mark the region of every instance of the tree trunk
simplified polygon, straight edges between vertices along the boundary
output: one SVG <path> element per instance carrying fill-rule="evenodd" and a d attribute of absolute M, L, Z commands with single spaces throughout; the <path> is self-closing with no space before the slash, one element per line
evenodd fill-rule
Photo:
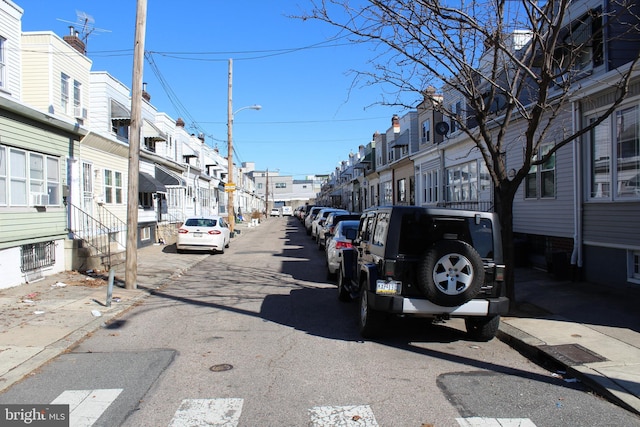
<path fill-rule="evenodd" d="M 507 293 L 510 303 L 510 310 L 516 307 L 515 271 L 515 248 L 513 234 L 513 202 L 517 185 L 513 182 L 506 181 L 501 183 L 495 190 L 496 211 L 498 215 L 502 231 L 503 259 L 505 266 L 505 282 Z"/>

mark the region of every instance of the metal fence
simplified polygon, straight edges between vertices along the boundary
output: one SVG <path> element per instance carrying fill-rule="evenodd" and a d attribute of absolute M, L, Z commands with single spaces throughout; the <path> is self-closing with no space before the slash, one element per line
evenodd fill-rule
<path fill-rule="evenodd" d="M 51 266 L 55 264 L 55 244 L 52 240 L 47 242 L 40 242 L 32 244 L 21 245 L 21 271 L 26 272 L 36 270 L 40 268 Z"/>

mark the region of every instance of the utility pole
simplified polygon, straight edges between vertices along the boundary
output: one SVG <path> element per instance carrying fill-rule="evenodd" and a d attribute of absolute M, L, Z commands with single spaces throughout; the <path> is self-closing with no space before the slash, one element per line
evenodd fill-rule
<path fill-rule="evenodd" d="M 266 181 L 265 185 L 266 191 L 266 197 L 265 202 L 266 206 L 265 207 L 265 211 L 268 211 L 269 209 L 269 170 L 267 167 L 266 174 Z"/>
<path fill-rule="evenodd" d="M 142 82 L 144 54 L 144 45 L 146 25 L 147 0 L 137 0 L 136 23 L 134 42 L 134 55 L 132 85 L 131 115 L 129 141 L 128 185 L 127 210 L 126 262 L 125 267 L 125 289 L 137 289 L 137 257 L 138 217 L 139 167 L 139 162 L 141 131 Z"/>
<path fill-rule="evenodd" d="M 229 59 L 228 66 L 228 116 L 227 120 L 228 128 L 228 133 L 227 137 L 228 141 L 228 145 L 227 149 L 228 155 L 228 177 L 227 181 L 228 187 L 226 189 L 228 196 L 228 220 L 231 233 L 233 236 L 235 224 L 234 201 L 234 194 L 235 190 L 233 184 L 233 159 L 232 155 L 233 151 L 232 132 L 233 122 L 232 99 L 232 59 Z"/>

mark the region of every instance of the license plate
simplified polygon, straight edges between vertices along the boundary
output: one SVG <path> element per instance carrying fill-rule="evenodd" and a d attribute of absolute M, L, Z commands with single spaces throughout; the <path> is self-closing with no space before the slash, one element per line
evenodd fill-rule
<path fill-rule="evenodd" d="M 198 238 L 202 237 L 202 233 L 200 232 L 194 232 L 194 235 L 193 236 Z"/>
<path fill-rule="evenodd" d="M 376 294 L 391 295 L 395 295 L 399 293 L 401 288 L 401 282 L 397 281 L 376 281 Z"/>

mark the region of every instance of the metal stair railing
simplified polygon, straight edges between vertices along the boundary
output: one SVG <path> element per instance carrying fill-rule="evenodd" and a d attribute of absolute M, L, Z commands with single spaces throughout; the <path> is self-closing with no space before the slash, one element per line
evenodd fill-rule
<path fill-rule="evenodd" d="M 96 250 L 98 254 L 107 259 L 107 269 L 111 269 L 111 243 L 113 241 L 113 234 L 111 230 L 97 219 L 93 217 L 78 207 L 72 204 L 68 204 L 69 210 L 69 215 L 68 232 L 88 245 Z"/>
<path fill-rule="evenodd" d="M 102 205 L 100 204 L 96 204 L 98 209 L 98 221 L 108 227 L 112 237 L 112 241 L 116 242 L 121 250 L 126 248 L 126 243 L 127 223 L 121 219 L 115 214 Z"/>

